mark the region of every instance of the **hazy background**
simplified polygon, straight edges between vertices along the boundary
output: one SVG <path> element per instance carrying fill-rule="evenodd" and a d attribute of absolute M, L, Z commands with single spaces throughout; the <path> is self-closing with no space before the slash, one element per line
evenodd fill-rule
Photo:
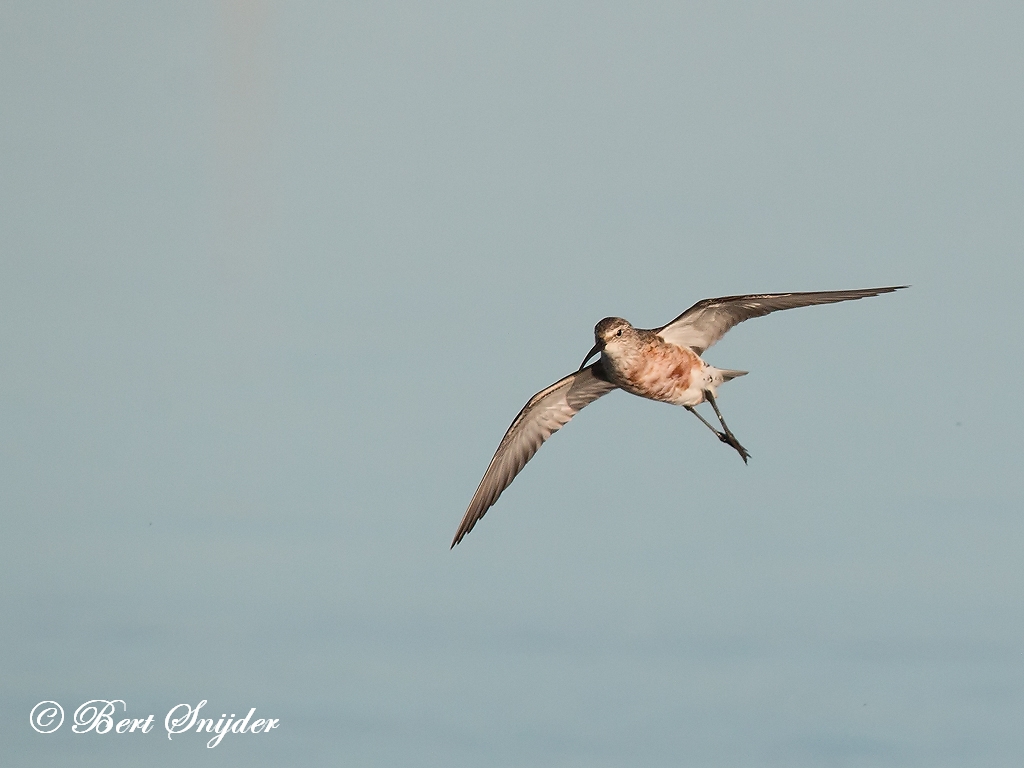
<path fill-rule="evenodd" d="M 6 3 L 0 6 L 0 754 L 3 765 L 679 766 L 1018 766 L 1024 758 L 1024 561 L 1021 256 L 1024 245 L 1024 6 L 1019 3 L 269 3 Z M 797 310 L 742 325 L 706 355 L 712 364 L 752 371 L 720 392 L 725 418 L 753 455 L 749 467 L 682 410 L 613 393 L 557 434 L 454 553 L 449 541 L 503 431 L 529 396 L 580 364 L 604 315 L 659 326 L 700 298 L 731 293 L 852 288 L 905 283 L 911 291 L 838 306 Z M 160 724 L 171 706 L 204 699 L 207 711 L 281 718 L 269 736 L 229 736 L 214 751 L 190 733 L 168 742 Z M 151 735 L 72 735 L 73 709 L 92 698 L 125 699 L 129 716 L 157 716 Z M 27 714 L 43 698 L 62 702 L 69 721 L 49 737 L 31 731 Z"/>

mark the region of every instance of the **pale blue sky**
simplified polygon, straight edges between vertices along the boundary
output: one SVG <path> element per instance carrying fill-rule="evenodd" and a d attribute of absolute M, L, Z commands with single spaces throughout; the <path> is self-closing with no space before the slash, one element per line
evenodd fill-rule
<path fill-rule="evenodd" d="M 0 722 L 0 761 L 7 765 L 798 766 L 1019 765 L 1024 756 L 1024 561 L 1021 255 L 1024 244 L 1024 6 L 1014 3 L 599 4 L 5 3 L 0 8 Z M 449 541 L 502 432 L 529 396 L 580 364 L 604 315 L 659 326 L 702 297 L 747 292 L 852 288 L 903 283 L 912 290 L 846 305 L 798 310 L 743 324 L 705 355 L 711 364 L 752 371 L 719 391 L 726 419 L 753 457 L 748 467 L 682 410 L 614 393 L 588 409 L 550 441 L 455 552 Z M 282 726 L 264 737 L 235 737 L 208 751 L 198 737 L 36 735 L 27 724 L 33 703 L 54 698 L 70 710 L 92 698 L 122 698 L 136 717 L 207 698 L 216 714 L 256 709 Z"/>

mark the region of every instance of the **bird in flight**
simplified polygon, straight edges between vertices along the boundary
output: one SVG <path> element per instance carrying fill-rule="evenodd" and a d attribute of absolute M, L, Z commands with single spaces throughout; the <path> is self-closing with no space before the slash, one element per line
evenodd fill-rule
<path fill-rule="evenodd" d="M 715 398 L 719 385 L 748 372 L 715 368 L 702 360 L 701 355 L 737 323 L 781 310 L 860 299 L 896 291 L 907 285 L 857 290 L 743 295 L 701 300 L 663 327 L 648 330 L 634 328 L 628 321 L 617 317 L 603 318 L 595 327 L 595 343 L 578 370 L 534 395 L 519 413 L 503 437 L 471 501 L 452 543 L 452 549 L 468 534 L 547 439 L 587 405 L 617 388 L 641 397 L 683 406 L 709 428 L 722 442 L 736 450 L 746 464 L 750 455 L 725 423 Z M 703 417 L 694 407 L 706 401 L 711 404 L 721 430 Z M 587 367 L 587 362 L 600 353 L 600 358 Z"/>

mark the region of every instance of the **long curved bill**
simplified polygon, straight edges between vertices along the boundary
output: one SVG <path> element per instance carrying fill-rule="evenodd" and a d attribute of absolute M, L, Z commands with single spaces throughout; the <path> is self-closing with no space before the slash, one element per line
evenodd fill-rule
<path fill-rule="evenodd" d="M 602 351 L 602 343 L 597 343 L 590 351 L 583 361 L 578 371 L 583 369 L 591 359 Z"/>

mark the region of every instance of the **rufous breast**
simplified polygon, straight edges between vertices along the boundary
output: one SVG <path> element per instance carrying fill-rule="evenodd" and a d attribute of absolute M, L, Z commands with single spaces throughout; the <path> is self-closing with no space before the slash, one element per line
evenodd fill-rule
<path fill-rule="evenodd" d="M 705 363 L 692 350 L 664 342 L 654 338 L 646 343 L 642 352 L 631 359 L 630 364 L 621 371 L 622 382 L 620 386 L 634 394 L 655 400 L 675 403 L 685 399 L 684 395 L 698 380 Z"/>

